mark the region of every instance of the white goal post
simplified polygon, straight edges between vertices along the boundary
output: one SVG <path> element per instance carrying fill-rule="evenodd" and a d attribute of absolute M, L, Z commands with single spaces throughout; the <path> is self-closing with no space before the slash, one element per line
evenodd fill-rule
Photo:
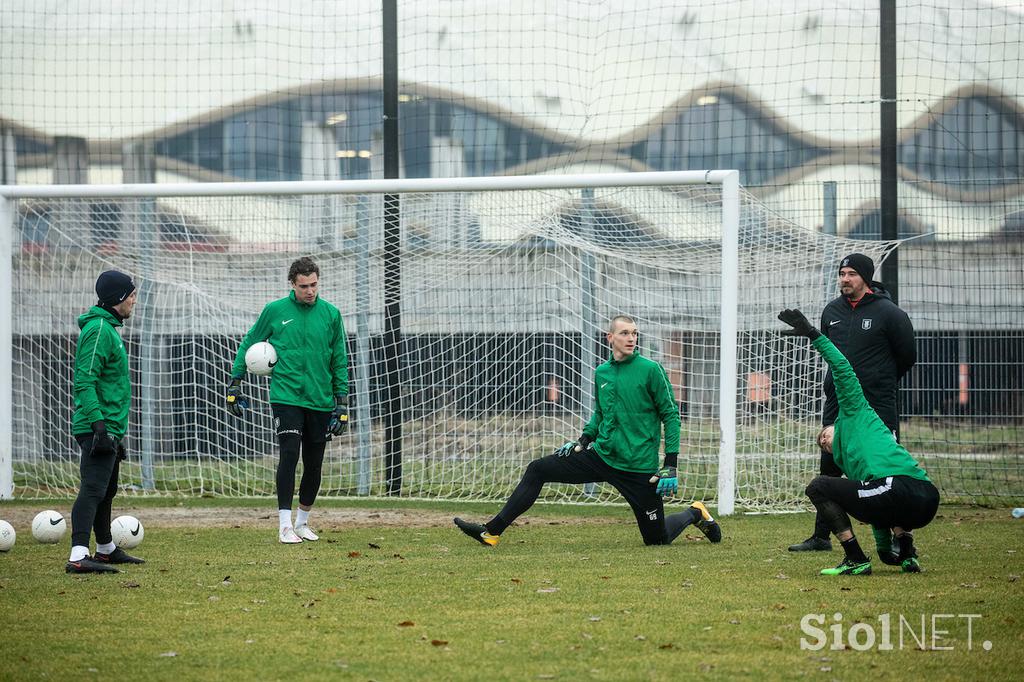
<path fill-rule="evenodd" d="M 809 230 L 774 214 L 740 188 L 736 170 L 701 171 L 396 180 L 0 187 L 0 497 L 74 494 L 77 455 L 68 431 L 76 317 L 92 304 L 95 275 L 107 268 L 125 269 L 140 282 L 140 303 L 124 331 L 133 368 L 133 407 L 123 484 L 141 494 L 272 495 L 275 458 L 264 379 L 246 379 L 256 407 L 246 423 L 229 420 L 223 408 L 223 391 L 234 350 L 264 303 L 288 294 L 284 273 L 293 258 L 311 255 L 321 267 L 322 295 L 341 309 L 349 336 L 354 428 L 328 447 L 322 494 L 338 496 L 383 494 L 382 430 L 388 385 L 399 387 L 405 497 L 501 500 L 512 490 L 525 464 L 577 434 L 590 413 L 593 368 L 603 360 L 603 326 L 614 313 L 637 317 L 643 352 L 666 366 L 683 417 L 680 500 L 714 499 L 720 515 L 743 509 L 789 508 L 800 503 L 800 491 L 818 463 L 812 440 L 819 409 L 820 363 L 805 348 L 777 335 L 776 307 L 802 307 L 816 314 L 833 291 L 835 258 L 854 244 Z M 380 361 L 389 314 L 381 295 L 390 279 L 399 282 L 400 332 L 397 373 Z M 563 502 L 616 501 L 618 495 L 607 486 L 551 486 L 544 499 Z M 384 201 L 394 206 L 400 230 L 400 270 L 388 271 Z M 856 241 L 856 249 L 881 259 L 890 245 Z"/>

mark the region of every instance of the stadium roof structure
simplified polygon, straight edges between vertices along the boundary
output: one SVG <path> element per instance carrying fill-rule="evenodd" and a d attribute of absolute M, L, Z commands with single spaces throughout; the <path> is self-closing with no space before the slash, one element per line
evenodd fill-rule
<path fill-rule="evenodd" d="M 527 0 L 499 10 L 488 0 L 466 0 L 455 3 L 399 3 L 400 76 L 406 89 L 423 94 L 450 92 L 501 118 L 526 121 L 552 139 L 616 143 L 637 139 L 703 94 L 725 88 L 771 116 L 781 127 L 815 144 L 853 148 L 877 140 L 878 38 L 877 2 L 858 0 L 827 7 L 805 0 L 767 11 L 761 1 L 668 3 L 642 0 L 626 5 L 615 2 Z M 101 142 L 162 135 L 223 117 L 224 110 L 316 90 L 379 87 L 381 18 L 378 8 L 341 12 L 331 0 L 309 0 L 284 8 L 274 0 L 194 0 L 140 5 L 130 0 L 66 3 L 59 0 L 6 0 L 0 8 L 0 119 L 26 131 L 44 136 L 73 136 Z M 942 99 L 979 88 L 1024 113 L 1024 72 L 1019 68 L 1024 29 L 1021 12 L 977 0 L 936 0 L 931 7 L 902 7 L 899 47 L 901 99 L 918 104 L 900 107 L 900 127 L 908 126 L 924 112 L 942 109 Z M 769 49 L 750 50 L 750 44 L 770 42 Z"/>

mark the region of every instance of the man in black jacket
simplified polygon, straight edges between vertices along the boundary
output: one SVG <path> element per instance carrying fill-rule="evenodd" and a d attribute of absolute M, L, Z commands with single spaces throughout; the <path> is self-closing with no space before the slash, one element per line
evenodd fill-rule
<path fill-rule="evenodd" d="M 874 263 L 867 255 L 854 253 L 840 260 L 838 282 L 841 295 L 830 302 L 822 312 L 820 329 L 846 357 L 856 373 L 867 401 L 898 440 L 899 436 L 898 383 L 916 362 L 914 331 L 908 315 L 895 304 L 881 283 L 873 281 Z M 828 524 L 818 515 L 815 522 L 814 534 L 807 540 L 789 547 L 790 551 L 831 550 Z M 839 409 L 832 374 L 829 370 L 824 381 L 825 403 L 822 418 L 823 427 L 833 424 Z M 830 453 L 821 450 L 820 474 L 830 476 L 842 476 Z"/>

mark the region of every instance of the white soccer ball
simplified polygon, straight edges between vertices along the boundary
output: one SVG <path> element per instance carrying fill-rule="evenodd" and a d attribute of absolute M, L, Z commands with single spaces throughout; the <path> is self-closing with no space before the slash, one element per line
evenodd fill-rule
<path fill-rule="evenodd" d="M 273 371 L 278 359 L 276 350 L 268 341 L 254 343 L 247 351 L 245 355 L 245 361 L 248 371 L 259 376 L 269 376 Z"/>
<path fill-rule="evenodd" d="M 59 542 L 63 537 L 67 529 L 67 524 L 63 516 L 58 512 L 54 510 L 46 510 L 37 514 L 34 518 L 32 525 L 32 535 L 38 542 L 46 544 L 53 544 Z"/>
<path fill-rule="evenodd" d="M 129 515 L 122 515 L 114 519 L 111 524 L 111 531 L 114 544 L 118 547 L 124 549 L 131 549 L 137 547 L 142 541 L 144 537 L 144 528 L 140 522 L 136 517 Z"/>
<path fill-rule="evenodd" d="M 15 530 L 11 524 L 4 520 L 0 520 L 0 552 L 7 552 L 14 546 L 16 539 L 16 534 Z"/>

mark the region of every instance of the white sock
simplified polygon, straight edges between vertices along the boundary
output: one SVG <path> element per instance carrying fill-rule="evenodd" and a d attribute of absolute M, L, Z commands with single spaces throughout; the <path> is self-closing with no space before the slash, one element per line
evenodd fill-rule
<path fill-rule="evenodd" d="M 279 525 L 282 530 L 289 527 L 292 527 L 291 513 L 291 509 L 279 509 Z"/>
<path fill-rule="evenodd" d="M 96 548 L 96 552 L 109 555 L 116 549 L 116 545 L 112 542 L 102 544 L 97 544 Z"/>
<path fill-rule="evenodd" d="M 305 525 L 307 525 L 310 512 L 306 510 L 299 508 L 296 513 L 295 525 L 298 527 Z"/>
<path fill-rule="evenodd" d="M 75 562 L 79 561 L 88 556 L 89 552 L 88 547 L 75 545 L 72 548 L 70 556 L 69 561 Z"/>

